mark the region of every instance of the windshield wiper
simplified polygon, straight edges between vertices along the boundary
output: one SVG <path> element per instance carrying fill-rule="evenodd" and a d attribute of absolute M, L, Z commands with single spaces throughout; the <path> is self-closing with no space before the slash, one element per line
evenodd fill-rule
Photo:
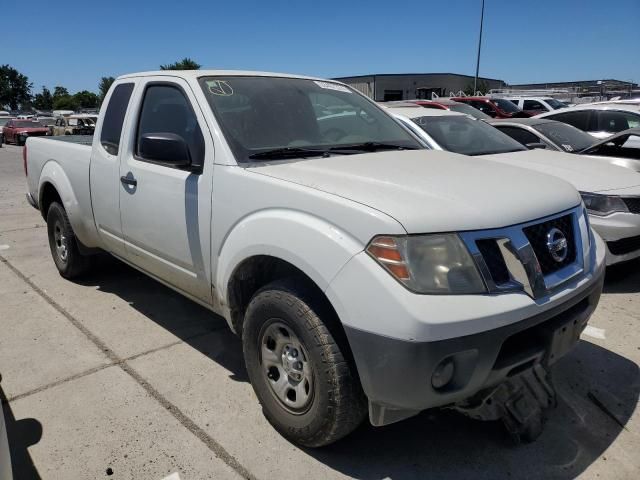
<path fill-rule="evenodd" d="M 376 142 L 365 142 L 363 143 L 337 146 L 329 148 L 329 151 L 333 152 L 345 150 L 355 150 L 360 151 L 373 152 L 381 150 L 415 150 L 417 147 L 409 147 L 395 144 Z"/>
<path fill-rule="evenodd" d="M 302 158 L 312 156 L 328 156 L 329 154 L 328 150 L 318 149 L 310 149 L 295 147 L 285 147 L 283 148 L 278 148 L 252 154 L 247 157 L 251 159 L 274 159 L 297 158 Z"/>

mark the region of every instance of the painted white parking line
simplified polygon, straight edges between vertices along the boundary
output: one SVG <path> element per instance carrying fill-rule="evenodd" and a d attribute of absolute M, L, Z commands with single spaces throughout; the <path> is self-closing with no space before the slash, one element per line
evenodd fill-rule
<path fill-rule="evenodd" d="M 165 477 L 161 480 L 181 480 L 178 472 L 174 472 L 168 476 Z"/>
<path fill-rule="evenodd" d="M 0 251 L 5 250 L 7 250 L 11 247 L 10 246 L 6 244 L 2 244 L 1 246 L 0 244 Z"/>
<path fill-rule="evenodd" d="M 606 330 L 595 327 L 589 325 L 588 324 L 582 333 L 582 334 L 590 337 L 603 340 L 606 339 L 605 335 L 605 331 Z"/>

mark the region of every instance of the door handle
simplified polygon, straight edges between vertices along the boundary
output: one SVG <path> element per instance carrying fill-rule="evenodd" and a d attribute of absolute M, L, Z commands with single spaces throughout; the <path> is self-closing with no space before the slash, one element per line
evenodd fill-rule
<path fill-rule="evenodd" d="M 120 179 L 122 183 L 128 185 L 133 186 L 137 186 L 137 181 L 135 178 L 126 176 L 121 176 Z"/>

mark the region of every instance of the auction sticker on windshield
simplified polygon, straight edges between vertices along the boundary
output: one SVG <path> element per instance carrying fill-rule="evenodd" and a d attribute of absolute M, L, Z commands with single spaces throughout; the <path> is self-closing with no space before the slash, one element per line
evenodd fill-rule
<path fill-rule="evenodd" d="M 315 84 L 324 89 L 328 89 L 347 93 L 351 93 L 351 91 L 346 87 L 342 85 L 330 82 L 318 81 L 314 81 Z"/>
<path fill-rule="evenodd" d="M 233 95 L 233 89 L 227 81 L 221 80 L 207 80 L 206 83 L 210 93 L 215 95 L 224 96 L 229 96 Z"/>

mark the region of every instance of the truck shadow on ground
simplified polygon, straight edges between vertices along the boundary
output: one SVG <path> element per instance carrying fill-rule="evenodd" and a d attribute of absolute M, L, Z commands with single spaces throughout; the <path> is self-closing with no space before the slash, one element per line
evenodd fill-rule
<path fill-rule="evenodd" d="M 154 280 L 146 275 L 109 256 L 102 256 L 97 261 L 95 272 L 75 282 L 82 285 L 98 287 L 100 291 L 111 293 L 128 302 L 130 306 L 178 338 L 218 363 L 232 373 L 230 378 L 236 381 L 248 382 L 248 376 L 245 369 L 241 342 L 231 331 L 223 318 Z M 214 334 L 223 338 L 224 342 L 207 342 L 207 335 Z M 225 344 L 224 351 L 215 349 L 219 344 Z"/>
<path fill-rule="evenodd" d="M 500 423 L 474 421 L 453 412 L 443 410 L 429 411 L 400 423 L 375 429 L 366 423 L 350 436 L 324 449 L 304 449 L 305 453 L 334 470 L 356 478 L 370 480 L 392 479 L 453 478 L 498 479 L 505 478 L 574 478 L 586 469 L 608 449 L 632 416 L 640 394 L 640 371 L 635 363 L 604 348 L 583 340 L 573 352 L 557 364 L 553 370 L 554 382 L 558 389 L 558 407 L 550 412 L 544 433 L 536 442 L 526 445 L 514 445 Z M 140 312 L 231 372 L 231 379 L 238 381 L 248 381 L 240 342 L 228 329 L 224 320 L 135 270 L 115 260 L 110 260 L 82 283 L 119 296 Z M 225 336 L 223 342 L 207 342 L 207 332 Z M 596 401 L 604 397 L 604 404 Z"/>
<path fill-rule="evenodd" d="M 41 478 L 28 451 L 29 447 L 38 443 L 42 437 L 43 428 L 41 423 L 37 420 L 33 418 L 28 418 L 16 420 L 13 412 L 1 387 L 0 388 L 0 402 L 2 405 L 2 411 L 5 421 L 10 452 L 14 480 L 40 480 Z"/>

